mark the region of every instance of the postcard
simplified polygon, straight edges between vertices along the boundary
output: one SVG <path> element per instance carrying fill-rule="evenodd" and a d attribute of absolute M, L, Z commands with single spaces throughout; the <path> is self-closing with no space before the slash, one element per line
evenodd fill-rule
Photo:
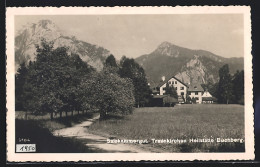
<path fill-rule="evenodd" d="M 8 7 L 6 13 L 7 97 L 7 161 L 12 162 L 45 162 L 82 161 L 86 162 L 99 161 L 145 161 L 240 160 L 254 160 L 254 121 L 252 71 L 250 6 L 209 6 L 171 7 L 163 6 L 159 7 L 31 7 L 18 8 Z"/>

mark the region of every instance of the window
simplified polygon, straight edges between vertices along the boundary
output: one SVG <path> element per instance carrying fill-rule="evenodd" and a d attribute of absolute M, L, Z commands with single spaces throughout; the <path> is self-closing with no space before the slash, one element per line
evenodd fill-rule
<path fill-rule="evenodd" d="M 181 92 L 181 95 L 184 95 L 184 92 Z"/>
<path fill-rule="evenodd" d="M 197 97 L 194 98 L 197 100 L 199 100 L 199 98 Z"/>
<path fill-rule="evenodd" d="M 177 90 L 177 87 L 175 87 L 175 90 Z"/>
<path fill-rule="evenodd" d="M 187 93 L 190 95 L 191 95 L 191 92 Z"/>
<path fill-rule="evenodd" d="M 175 81 L 175 84 L 177 84 L 177 81 Z"/>
<path fill-rule="evenodd" d="M 163 90 L 167 89 L 165 88 L 164 86 Z"/>
<path fill-rule="evenodd" d="M 195 92 L 195 95 L 198 95 L 198 92 Z"/>
<path fill-rule="evenodd" d="M 180 87 L 180 90 L 184 90 L 184 87 Z"/>

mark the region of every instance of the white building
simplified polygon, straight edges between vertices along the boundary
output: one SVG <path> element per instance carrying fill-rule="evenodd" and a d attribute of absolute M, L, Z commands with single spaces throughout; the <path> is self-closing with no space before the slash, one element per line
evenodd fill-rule
<path fill-rule="evenodd" d="M 188 85 L 188 94 L 192 100 L 194 98 L 196 99 L 196 103 L 197 103 L 201 104 L 202 102 L 202 95 L 204 91 L 204 90 L 201 86 L 200 84 L 192 84 Z"/>
<path fill-rule="evenodd" d="M 162 95 L 166 94 L 165 93 L 166 84 L 168 83 L 170 87 L 174 87 L 175 91 L 176 90 L 178 97 L 178 101 L 181 103 L 185 102 L 185 101 L 187 94 L 187 85 L 175 77 L 174 76 L 170 78 L 166 80 L 165 81 L 165 77 L 162 77 L 162 81 L 158 86 L 159 90 L 159 94 Z"/>
<path fill-rule="evenodd" d="M 203 93 L 202 98 L 202 103 L 214 103 L 216 100 L 215 96 L 214 98 L 207 90 Z"/>
<path fill-rule="evenodd" d="M 207 90 L 205 92 L 201 85 L 197 83 L 187 84 L 184 83 L 174 76 L 170 78 L 165 80 L 165 78 L 163 75 L 162 80 L 158 86 L 153 88 L 153 95 L 165 95 L 166 91 L 165 91 L 167 83 L 168 83 L 170 87 L 172 87 L 176 90 L 178 97 L 178 102 L 180 103 L 182 103 L 186 102 L 186 98 L 189 96 L 191 100 L 192 102 L 193 100 L 193 103 L 195 98 L 195 102 L 200 104 L 203 103 L 212 103 L 216 102 L 217 99 L 210 94 Z"/>

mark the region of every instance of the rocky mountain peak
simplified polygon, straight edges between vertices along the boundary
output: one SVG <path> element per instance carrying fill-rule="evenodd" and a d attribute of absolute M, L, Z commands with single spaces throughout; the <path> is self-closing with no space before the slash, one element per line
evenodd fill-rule
<path fill-rule="evenodd" d="M 175 76 L 176 77 L 183 81 L 185 83 L 206 83 L 210 80 L 214 82 L 216 82 L 217 77 L 216 79 L 212 74 L 208 74 L 208 70 L 207 69 L 204 65 L 201 60 L 202 57 L 197 55 L 194 55 L 192 59 L 190 59 L 187 63 L 183 65 L 181 69 Z"/>
<path fill-rule="evenodd" d="M 243 58 L 225 58 L 205 50 L 194 50 L 172 44 L 169 42 L 162 42 L 152 53 L 140 56 L 136 60 L 144 69 L 147 75 L 149 83 L 158 83 L 161 76 L 174 76 L 186 83 L 191 83 L 195 82 L 200 83 L 205 83 L 212 82 L 214 83 L 218 81 L 218 70 L 225 64 L 229 64 L 230 72 L 233 73 L 237 70 L 243 70 Z"/>
<path fill-rule="evenodd" d="M 20 30 L 18 32 L 16 36 L 22 35 L 33 36 L 47 36 L 51 34 L 49 33 L 52 33 L 52 35 L 56 34 L 58 34 L 54 36 L 58 37 L 56 36 L 58 35 L 61 36 L 62 34 L 60 30 L 52 21 L 48 20 L 41 20 L 37 22 L 39 23 L 31 23 L 26 25 Z M 49 36 L 49 37 L 50 38 L 52 36 Z"/>
<path fill-rule="evenodd" d="M 50 29 L 50 27 L 56 27 L 54 23 L 50 20 L 40 20 L 38 23 L 38 25 L 44 28 L 45 29 Z"/>
<path fill-rule="evenodd" d="M 174 57 L 178 57 L 179 55 L 179 51 L 177 47 L 169 42 L 165 41 L 166 42 L 162 42 L 157 48 L 154 52 L 156 54 L 161 54 L 167 56 Z"/>
<path fill-rule="evenodd" d="M 171 46 L 172 44 L 169 42 L 165 41 L 161 43 L 158 47 L 158 49 L 163 48 L 167 48 Z"/>
<path fill-rule="evenodd" d="M 30 60 L 34 62 L 36 55 L 36 50 L 35 46 L 36 44 L 40 45 L 42 38 L 49 42 L 52 41 L 54 44 L 54 48 L 61 47 L 68 47 L 68 54 L 77 54 L 81 57 L 83 61 L 85 61 L 98 70 L 102 70 L 105 59 L 110 53 L 109 51 L 101 47 L 94 45 L 88 43 L 77 39 L 76 37 L 71 36 L 64 36 L 59 27 L 54 24 L 51 20 L 41 20 L 36 23 L 32 23 L 25 26 L 19 31 L 15 37 L 15 54 L 16 70 L 22 62 L 28 63 Z"/>

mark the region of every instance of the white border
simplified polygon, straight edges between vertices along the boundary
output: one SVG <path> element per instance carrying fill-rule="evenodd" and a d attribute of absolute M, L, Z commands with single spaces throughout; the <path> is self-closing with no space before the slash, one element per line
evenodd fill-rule
<path fill-rule="evenodd" d="M 230 6 L 226 7 L 214 6 L 201 6 L 181 7 L 176 7 L 96 7 L 63 7 L 59 8 L 53 7 L 35 7 L 13 8 L 7 8 L 6 17 L 7 43 L 7 77 L 7 110 L 8 108 L 7 117 L 7 160 L 11 162 L 40 161 L 48 162 L 53 161 L 121 161 L 136 161 L 145 160 L 149 161 L 158 160 L 162 161 L 167 160 L 246 160 L 250 160 L 254 159 L 254 144 L 253 121 L 253 101 L 252 68 L 251 41 L 251 30 L 250 7 L 246 6 Z M 245 153 L 46 153 L 26 154 L 28 153 L 19 154 L 15 153 L 15 105 L 14 101 L 15 93 L 14 81 L 15 71 L 15 64 L 14 57 L 15 53 L 14 44 L 14 16 L 17 15 L 95 15 L 98 14 L 110 15 L 115 14 L 244 14 L 244 55 L 245 87 Z"/>

